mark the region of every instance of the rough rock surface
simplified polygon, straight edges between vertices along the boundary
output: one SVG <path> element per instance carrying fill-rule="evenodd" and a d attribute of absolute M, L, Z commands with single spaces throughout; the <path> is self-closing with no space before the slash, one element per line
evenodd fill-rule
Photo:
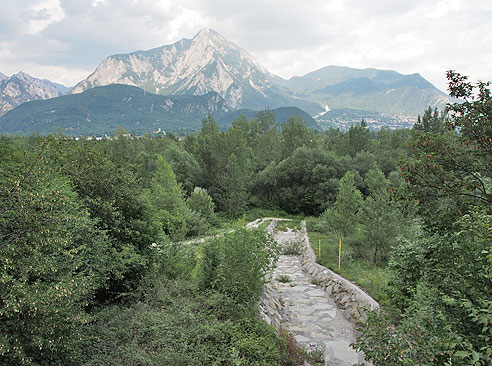
<path fill-rule="evenodd" d="M 349 345 L 355 340 L 355 332 L 352 324 L 344 318 L 342 312 L 338 310 L 334 302 L 320 287 L 311 283 L 312 277 L 304 272 L 299 257 L 295 256 L 281 256 L 274 274 L 273 283 L 278 290 L 279 296 L 285 306 L 286 321 L 282 324 L 283 328 L 292 333 L 298 344 L 312 350 L 320 348 L 324 350 L 325 358 L 325 364 L 337 366 L 354 365 L 362 361 L 359 356 Z M 275 233 L 275 238 L 279 241 L 289 240 L 293 234 L 289 232 Z M 291 277 L 291 282 L 285 283 L 279 282 L 278 278 L 283 275 Z"/>

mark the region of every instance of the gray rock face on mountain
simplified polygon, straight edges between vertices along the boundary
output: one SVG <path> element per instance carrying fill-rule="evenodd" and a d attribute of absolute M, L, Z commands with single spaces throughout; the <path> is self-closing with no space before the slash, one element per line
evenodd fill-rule
<path fill-rule="evenodd" d="M 301 108 L 321 120 L 326 111 L 346 108 L 414 118 L 429 106 L 441 108 L 452 101 L 447 95 L 436 88 L 418 74 L 403 75 L 394 71 L 371 69 L 355 69 L 346 67 L 330 66 L 314 71 L 303 76 L 285 80 L 270 73 L 242 48 L 227 40 L 211 29 L 204 29 L 191 39 L 183 39 L 173 44 L 160 47 L 149 50 L 110 56 L 106 58 L 88 78 L 80 82 L 72 89 L 71 93 L 79 93 L 90 88 L 111 84 L 125 84 L 139 87 L 149 92 L 166 95 L 181 94 L 203 95 L 213 90 L 223 98 L 226 105 L 232 109 L 248 108 L 257 110 L 290 106 Z"/>
<path fill-rule="evenodd" d="M 149 92 L 166 95 L 179 94 L 203 95 L 212 91 L 217 92 L 225 101 L 226 105 L 234 109 L 239 108 L 262 109 L 266 107 L 274 107 L 292 105 L 288 93 L 272 83 L 273 76 L 253 59 L 246 51 L 224 38 L 215 31 L 208 29 L 202 29 L 193 39 L 183 39 L 171 45 L 164 46 L 146 51 L 139 51 L 128 54 L 115 55 L 107 57 L 87 79 L 80 82 L 72 89 L 71 93 L 78 93 L 93 87 L 111 84 L 126 84 L 140 87 Z"/>
<path fill-rule="evenodd" d="M 23 72 L 20 72 L 9 77 L 8 77 L 0 73 L 0 114 L 3 114 L 21 104 L 28 101 L 48 99 L 60 96 L 63 93 L 58 89 L 56 85 L 47 80 L 43 80 L 35 78 Z"/>

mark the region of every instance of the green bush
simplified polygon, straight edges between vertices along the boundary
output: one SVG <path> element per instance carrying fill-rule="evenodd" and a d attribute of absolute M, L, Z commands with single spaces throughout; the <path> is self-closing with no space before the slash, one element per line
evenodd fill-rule
<path fill-rule="evenodd" d="M 274 329 L 259 319 L 254 311 L 243 313 L 240 318 L 231 317 L 235 312 L 236 305 L 227 295 L 216 292 L 206 293 L 197 290 L 191 282 L 181 281 L 168 281 L 161 279 L 143 295 L 145 300 L 130 306 L 113 306 L 105 309 L 98 315 L 98 320 L 86 327 L 85 350 L 86 359 L 80 361 L 85 366 L 130 365 L 187 365 L 207 366 L 212 365 L 235 365 L 240 364 L 262 366 L 281 365 L 285 357 L 283 342 L 276 334 Z"/>
<path fill-rule="evenodd" d="M 196 186 L 187 201 L 188 207 L 193 211 L 198 213 L 205 222 L 207 226 L 214 224 L 216 220 L 214 211 L 215 205 L 210 196 L 205 189 Z"/>
<path fill-rule="evenodd" d="M 282 275 L 278 277 L 277 280 L 278 281 L 282 283 L 289 283 L 293 280 L 289 277 L 291 276 L 286 275 Z"/>
<path fill-rule="evenodd" d="M 266 274 L 270 271 L 278 255 L 278 246 L 269 234 L 257 229 L 248 229 L 238 226 L 235 231 L 218 238 L 211 239 L 205 242 L 199 255 L 199 259 L 195 273 L 198 286 L 205 290 L 216 290 L 233 298 L 241 307 L 254 303 L 258 300 L 262 287 L 266 280 Z"/>

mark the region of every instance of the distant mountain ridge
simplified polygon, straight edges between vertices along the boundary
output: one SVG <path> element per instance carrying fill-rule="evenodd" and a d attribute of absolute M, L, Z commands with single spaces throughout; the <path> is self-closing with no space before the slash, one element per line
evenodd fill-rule
<path fill-rule="evenodd" d="M 296 96 L 306 99 L 316 100 L 332 109 L 342 109 L 347 108 L 377 112 L 387 114 L 407 116 L 416 116 L 423 113 L 423 108 L 432 107 L 442 108 L 448 103 L 453 101 L 450 97 L 436 88 L 419 74 L 403 75 L 394 71 L 373 69 L 358 69 L 336 66 L 329 66 L 307 74 L 302 77 L 294 77 L 281 83 L 283 86 L 293 91 Z"/>
<path fill-rule="evenodd" d="M 61 131 L 70 136 L 114 134 L 116 127 L 121 127 L 137 135 L 159 131 L 171 131 L 171 132 L 195 130 L 201 129 L 201 120 L 210 113 L 216 118 L 219 126 L 225 128 L 230 126 L 233 120 L 243 114 L 252 119 L 258 112 L 249 110 L 231 112 L 230 108 L 225 103 L 222 97 L 215 92 L 210 92 L 204 95 L 176 95 L 166 96 L 149 93 L 137 87 L 118 84 L 113 84 L 105 86 L 92 88 L 79 94 L 67 95 L 47 100 L 27 102 L 0 117 L 0 133 L 27 135 L 33 133 L 48 134 L 57 131 Z M 305 112 L 297 108 L 284 108 L 279 110 L 272 110 L 274 114 L 279 116 L 278 121 L 283 122 L 290 116 L 301 116 L 309 127 L 316 127 L 316 122 Z"/>
<path fill-rule="evenodd" d="M 328 66 L 301 76 L 296 76 L 286 80 L 269 72 L 242 48 L 229 41 L 213 30 L 204 28 L 191 39 L 183 39 L 173 44 L 148 50 L 110 56 L 103 60 L 93 73 L 73 87 L 69 92 L 72 96 L 99 87 L 113 85 L 125 85 L 143 89 L 148 93 L 164 96 L 178 107 L 186 100 L 190 109 L 197 111 L 196 115 L 185 109 L 174 108 L 171 114 L 146 113 L 149 100 L 159 97 L 139 98 L 140 92 L 133 96 L 134 101 L 123 105 L 107 93 L 115 92 L 117 97 L 123 92 L 121 86 L 87 94 L 81 99 L 64 98 L 62 102 L 54 101 L 54 106 L 62 105 L 65 121 L 57 121 L 59 109 L 51 115 L 41 112 L 47 104 L 24 107 L 4 119 L 11 126 L 15 124 L 13 117 L 21 118 L 18 123 L 34 133 L 33 125 L 41 126 L 49 121 L 61 125 L 70 130 L 76 127 L 67 125 L 67 121 L 81 121 L 81 106 L 74 104 L 69 108 L 69 103 L 79 103 L 89 96 L 103 98 L 105 105 L 94 99 L 95 110 L 90 106 L 84 107 L 99 117 L 104 115 L 108 118 L 106 131 L 112 131 L 113 124 L 124 125 L 122 118 L 130 118 L 128 125 L 139 122 L 137 112 L 142 110 L 149 128 L 159 125 L 159 120 L 168 123 L 161 128 L 177 128 L 179 122 L 184 130 L 194 125 L 198 114 L 216 113 L 219 120 L 227 114 L 231 117 L 229 123 L 242 112 L 250 117 L 257 110 L 284 108 L 282 115 L 291 106 L 307 112 L 324 128 L 343 128 L 364 118 L 376 128 L 389 125 L 393 128 L 411 127 L 413 122 L 428 106 L 442 108 L 453 100 L 418 74 L 404 75 L 395 71 L 372 69 L 357 69 L 340 66 Z M 10 77 L 0 74 L 0 115 L 25 102 L 58 97 L 67 92 L 68 88 L 50 81 L 37 79 L 21 72 Z M 103 111 L 111 106 L 125 111 L 117 117 L 111 110 Z M 307 124 L 312 124 L 312 119 L 303 114 Z M 75 111 L 73 118 L 68 114 L 69 110 Z M 135 111 L 127 110 L 128 105 L 132 105 Z M 188 99 L 184 96 L 205 97 Z M 42 119 L 38 124 L 33 117 Z M 31 109 L 35 114 L 25 114 Z M 26 118 L 33 122 L 30 126 Z"/>
<path fill-rule="evenodd" d="M 0 73 L 0 115 L 10 110 L 23 103 L 34 100 L 39 100 L 52 98 L 60 96 L 64 93 L 61 90 L 63 86 L 46 80 L 35 78 L 23 72 L 20 72 L 9 77 Z"/>
<path fill-rule="evenodd" d="M 262 66 L 245 50 L 229 41 L 213 30 L 206 28 L 199 32 L 191 39 L 183 39 L 173 44 L 148 50 L 110 56 L 105 59 L 88 78 L 77 84 L 70 92 L 78 93 L 93 87 L 117 83 L 137 86 L 156 94 L 183 94 L 202 95 L 211 91 L 217 92 L 231 109 L 258 109 L 296 106 L 314 115 L 318 115 L 327 109 L 346 109 L 361 110 L 415 118 L 429 106 L 443 108 L 451 99 L 418 74 L 404 75 L 393 71 L 373 69 L 357 69 L 339 66 L 328 66 L 301 76 L 285 80 L 271 73 Z"/>

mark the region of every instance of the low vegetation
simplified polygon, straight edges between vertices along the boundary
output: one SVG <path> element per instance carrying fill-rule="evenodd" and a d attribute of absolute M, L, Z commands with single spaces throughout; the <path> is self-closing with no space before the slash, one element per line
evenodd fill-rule
<path fill-rule="evenodd" d="M 342 240 L 342 247 L 340 265 L 340 272 L 338 271 L 339 249 L 339 243 L 340 237 L 335 234 L 328 234 L 310 230 L 310 226 L 314 225 L 312 220 L 307 220 L 308 224 L 308 236 L 311 245 L 317 257 L 316 262 L 332 270 L 347 279 L 355 283 L 375 299 L 379 302 L 384 304 L 387 300 L 388 282 L 390 278 L 390 271 L 386 266 L 373 264 L 357 256 L 350 244 Z M 318 249 L 321 248 L 321 256 Z"/>
<path fill-rule="evenodd" d="M 315 250 L 322 241 L 319 261 L 337 272 L 339 241 L 342 237 L 341 274 L 359 284 L 384 305 L 362 325 L 356 345 L 374 365 L 491 365 L 492 282 L 491 215 L 492 98 L 487 84 L 471 85 L 464 76 L 449 72 L 450 91 L 465 102 L 449 106 L 447 117 L 427 110 L 415 130 L 370 132 L 362 122 L 343 133 L 334 129 L 319 135 L 306 128 L 300 119 L 291 118 L 280 128 L 271 112 L 263 111 L 252 121 L 239 117 L 227 131 L 220 131 L 212 117 L 204 118 L 201 131 L 180 141 L 174 135 L 137 139 L 121 131 L 114 138 L 99 141 L 58 136 L 0 137 L 0 365 L 117 365 L 121 364 L 172 365 L 300 365 L 300 355 L 290 337 L 277 336 L 274 330 L 256 317 L 256 302 L 271 264 L 280 251 L 263 230 L 245 230 L 243 223 L 262 217 L 286 217 L 294 220 L 279 222 L 278 230 L 298 229 L 301 218 L 308 215 L 309 238 Z M 242 224 L 230 229 L 240 217 Z M 189 240 L 206 236 L 209 240 Z"/>
<path fill-rule="evenodd" d="M 289 283 L 293 280 L 289 277 L 291 276 L 286 275 L 282 275 L 278 277 L 277 280 L 278 281 L 282 283 Z"/>

